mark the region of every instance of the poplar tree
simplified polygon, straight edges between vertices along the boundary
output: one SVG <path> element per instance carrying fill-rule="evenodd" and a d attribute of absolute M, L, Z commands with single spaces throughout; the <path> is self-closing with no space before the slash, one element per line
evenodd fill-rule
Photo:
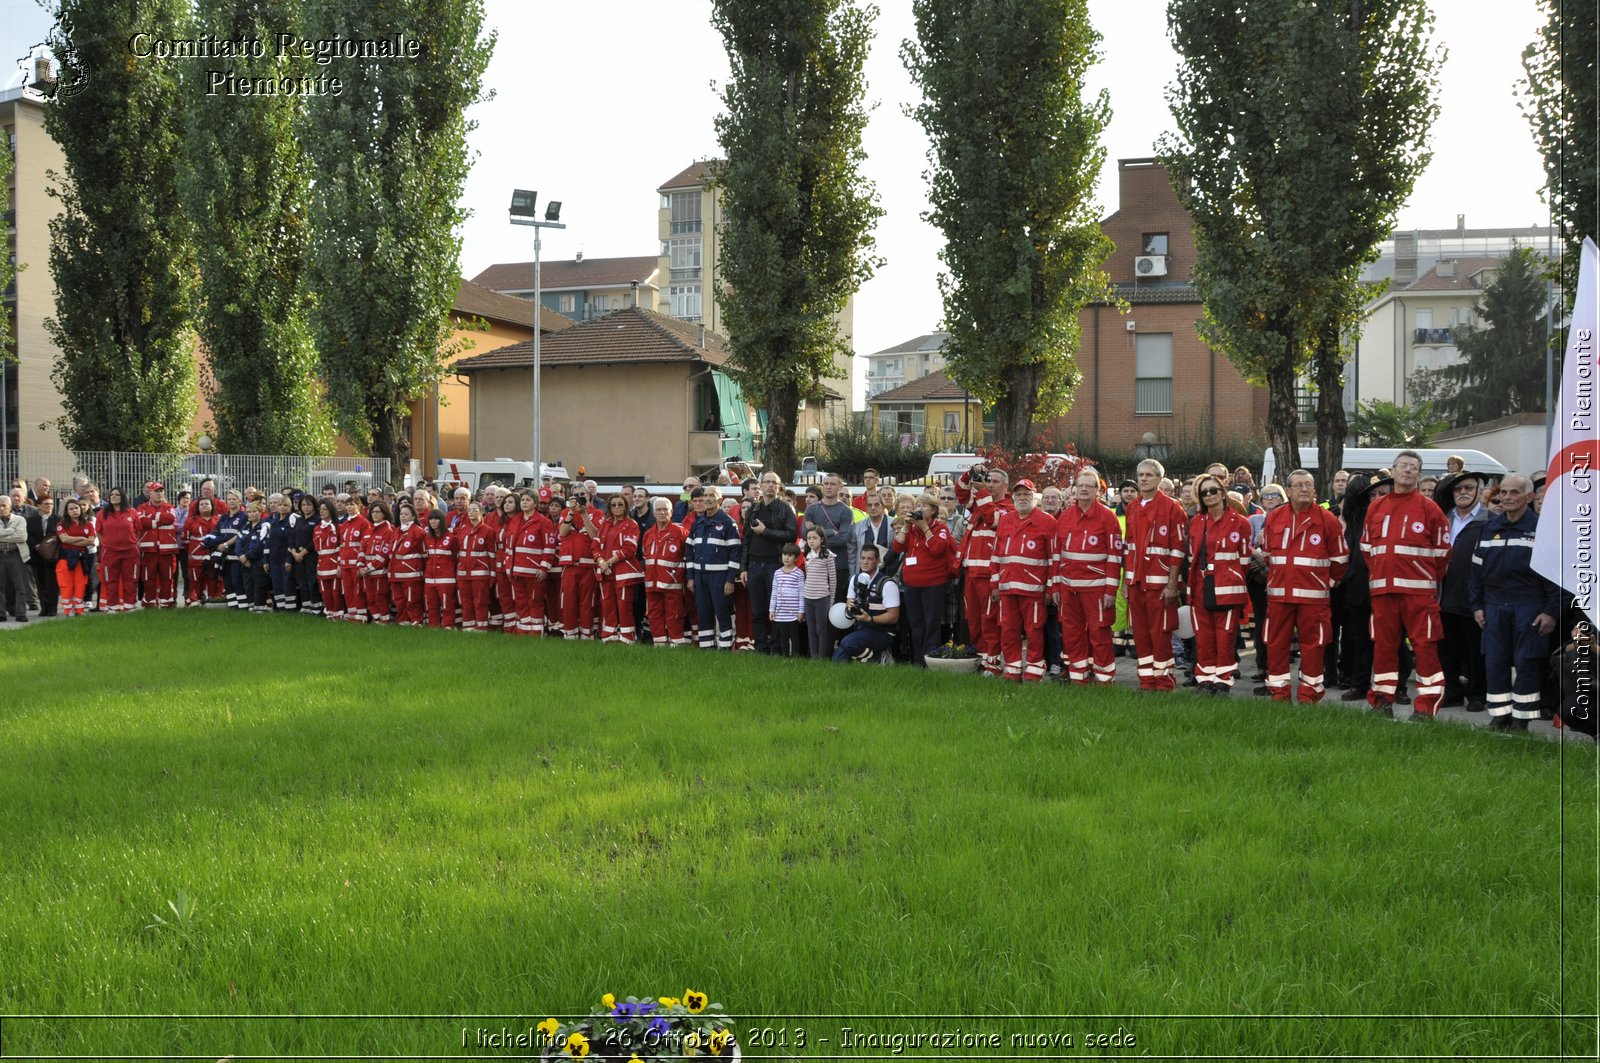
<path fill-rule="evenodd" d="M 864 66 L 877 10 L 845 0 L 713 0 L 713 22 L 723 38 L 732 71 L 721 97 L 725 109 L 714 124 L 726 160 L 713 168 L 711 179 L 721 198 L 721 277 L 726 286 L 713 293 L 722 310 L 731 348 L 729 368 L 751 402 L 767 411 L 766 461 L 769 469 L 796 468 L 795 435 L 800 400 L 819 396 L 822 378 L 841 375 L 838 365 L 852 354 L 835 321 L 853 294 L 882 263 L 873 253 L 872 229 L 881 214 L 872 185 L 861 174 L 861 135 L 866 123 Z"/>
<path fill-rule="evenodd" d="M 1065 412 L 1082 377 L 1074 359 L 1080 341 L 1079 311 L 1091 300 L 1107 296 L 1110 281 L 1101 267 L 1114 248 L 1102 232 L 1092 195 L 1106 152 L 1099 139 L 1111 116 L 1107 93 L 1085 99 L 1085 79 L 1100 39 L 1089 23 L 1086 0 L 914 0 L 918 40 L 903 43 L 902 58 L 925 97 L 912 111 L 930 136 L 931 220 L 946 236 L 939 281 L 950 338 L 944 351 L 951 376 L 995 410 L 997 442 L 1018 454 L 1029 448 L 1035 421 Z"/>
<path fill-rule="evenodd" d="M 1559 273 L 1570 306 L 1575 293 L 1582 241 L 1587 236 L 1600 239 L 1600 109 L 1596 109 L 1600 83 L 1597 73 L 1597 53 L 1600 49 L 1600 10 L 1594 0 L 1539 0 L 1546 19 L 1537 40 L 1524 51 L 1523 59 L 1527 82 L 1519 102 L 1533 130 L 1543 158 L 1547 181 L 1545 193 L 1565 252 Z"/>

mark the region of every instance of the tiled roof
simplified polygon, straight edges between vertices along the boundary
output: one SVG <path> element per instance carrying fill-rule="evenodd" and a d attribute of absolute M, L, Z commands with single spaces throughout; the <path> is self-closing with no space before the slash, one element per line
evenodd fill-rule
<path fill-rule="evenodd" d="M 1502 257 L 1473 256 L 1442 260 L 1406 287 L 1406 291 L 1421 291 L 1478 290 L 1481 286 L 1472 280 L 1473 275 L 1484 269 L 1502 266 L 1506 260 Z M 1447 262 L 1454 264 L 1454 276 L 1439 276 L 1438 269 Z"/>
<path fill-rule="evenodd" d="M 616 311 L 550 335 L 541 342 L 541 366 L 613 364 L 647 364 L 699 362 L 721 367 L 728 359 L 728 346 L 724 337 L 708 330 L 702 334 L 700 325 L 665 316 L 643 308 L 635 307 Z M 527 340 L 455 362 L 451 372 L 467 374 L 482 370 L 532 367 L 532 341 Z"/>
<path fill-rule="evenodd" d="M 621 258 L 542 261 L 541 266 L 541 289 L 548 291 L 571 289 L 625 286 L 636 279 L 641 285 L 652 284 L 660 263 L 657 255 Z M 499 263 L 489 266 L 473 278 L 473 282 L 497 292 L 530 291 L 534 288 L 534 265 L 531 261 L 519 263 Z"/>
<path fill-rule="evenodd" d="M 881 355 L 941 350 L 950 337 L 948 332 L 934 332 L 925 334 L 878 352 L 873 352 L 873 355 Z"/>
<path fill-rule="evenodd" d="M 879 394 L 869 400 L 869 404 L 886 403 L 944 401 L 980 401 L 960 385 L 949 379 L 945 371 L 933 371 L 925 376 L 894 389 Z"/>
<path fill-rule="evenodd" d="M 698 187 L 702 186 L 708 171 L 718 160 L 702 160 L 694 163 L 658 187 L 664 189 Z"/>
<path fill-rule="evenodd" d="M 1196 288 L 1189 284 L 1162 285 L 1158 284 L 1138 284 L 1134 285 L 1118 284 L 1113 286 L 1117 295 L 1128 303 L 1133 304 L 1201 303 L 1201 299 Z"/>
<path fill-rule="evenodd" d="M 532 328 L 534 320 L 534 306 L 530 300 L 499 293 L 463 278 L 451 311 L 461 314 Z M 543 330 L 547 333 L 572 327 L 577 322 L 546 307 L 541 316 Z"/>

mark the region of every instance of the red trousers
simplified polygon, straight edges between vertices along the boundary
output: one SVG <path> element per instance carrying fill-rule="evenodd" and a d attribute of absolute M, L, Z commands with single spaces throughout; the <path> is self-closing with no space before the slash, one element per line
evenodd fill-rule
<path fill-rule="evenodd" d="M 1111 631 L 1115 616 L 1115 606 L 1107 607 L 1103 604 L 1108 589 L 1068 589 L 1062 591 L 1059 618 L 1069 679 L 1074 683 L 1085 684 L 1090 681 L 1091 665 L 1094 679 L 1102 684 L 1115 682 L 1115 654 Z"/>
<path fill-rule="evenodd" d="M 186 591 L 186 601 L 192 605 L 213 597 L 222 597 L 223 593 L 220 578 L 211 564 L 206 559 L 196 560 L 187 561 L 188 580 Z"/>
<path fill-rule="evenodd" d="M 999 637 L 1004 663 L 1004 677 L 1016 681 L 1038 682 L 1044 677 L 1045 671 L 1043 627 L 1047 610 L 1043 595 L 1008 594 L 1001 594 L 999 602 Z M 1026 642 L 1026 662 L 1024 665 L 1024 642 Z"/>
<path fill-rule="evenodd" d="M 752 616 L 750 600 L 747 587 L 735 580 L 732 599 L 735 627 L 734 652 L 753 651 L 755 647 L 751 621 Z"/>
<path fill-rule="evenodd" d="M 387 575 L 364 577 L 363 588 L 371 622 L 384 624 L 389 623 L 390 581 Z"/>
<path fill-rule="evenodd" d="M 545 635 L 558 636 L 563 633 L 562 616 L 562 592 L 564 569 L 552 569 L 547 571 L 543 584 Z"/>
<path fill-rule="evenodd" d="M 525 635 L 543 635 L 545 627 L 545 596 L 547 580 L 541 580 L 533 576 L 519 574 L 511 577 L 513 611 L 506 621 L 506 630 Z"/>
<path fill-rule="evenodd" d="M 354 622 L 366 622 L 368 618 L 364 584 L 359 568 L 349 567 L 341 567 L 340 573 L 344 610 L 344 619 Z"/>
<path fill-rule="evenodd" d="M 1236 642 L 1243 606 L 1233 606 L 1218 612 L 1209 610 L 1202 604 L 1192 605 L 1192 613 L 1196 647 L 1195 680 L 1201 684 L 1216 684 L 1230 689 L 1235 680 L 1238 667 Z M 1191 595 L 1191 602 L 1203 600 L 1200 593 Z"/>
<path fill-rule="evenodd" d="M 683 593 L 681 589 L 659 590 L 652 588 L 646 591 L 646 610 L 650 632 L 655 646 L 681 646 L 690 644 L 685 629 L 685 614 Z"/>
<path fill-rule="evenodd" d="M 631 644 L 636 642 L 637 636 L 634 621 L 634 601 L 643 581 L 637 579 L 621 580 L 602 576 L 599 584 L 602 612 L 602 641 L 611 641 Z"/>
<path fill-rule="evenodd" d="M 1175 690 L 1174 663 L 1171 637 L 1177 626 L 1176 603 L 1169 604 L 1163 599 L 1164 587 L 1140 585 L 1130 587 L 1127 595 L 1129 615 L 1135 643 L 1139 689 L 1158 690 Z"/>
<path fill-rule="evenodd" d="M 139 558 L 137 554 L 109 555 L 102 553 L 99 559 L 100 594 L 103 610 L 107 612 L 121 612 L 132 611 L 136 606 L 136 583 Z"/>
<path fill-rule="evenodd" d="M 459 578 L 457 587 L 462 615 L 462 629 L 469 631 L 488 631 L 491 578 Z"/>
<path fill-rule="evenodd" d="M 1370 630 L 1373 640 L 1373 679 L 1368 701 L 1376 706 L 1379 697 L 1392 702 L 1396 692 L 1400 641 L 1402 637 L 1409 640 L 1414 655 L 1417 686 L 1413 709 L 1418 715 L 1435 715 L 1444 687 L 1443 671 L 1436 642 L 1444 635 L 1437 600 L 1425 594 L 1374 594 L 1371 599 L 1372 607 Z"/>
<path fill-rule="evenodd" d="M 341 577 L 337 575 L 333 576 L 326 576 L 318 575 L 318 581 L 324 606 L 324 616 L 331 620 L 342 620 L 344 616 L 344 607 Z"/>
<path fill-rule="evenodd" d="M 570 639 L 587 639 L 593 637 L 592 618 L 595 613 L 597 601 L 596 570 L 591 566 L 578 564 L 569 566 L 562 572 L 561 593 L 563 634 Z"/>
<path fill-rule="evenodd" d="M 423 620 L 423 602 L 422 579 L 419 574 L 416 578 L 391 578 L 389 581 L 391 600 L 393 604 L 397 623 L 409 626 L 420 626 Z"/>
<path fill-rule="evenodd" d="M 427 622 L 428 626 L 439 628 L 454 628 L 456 624 L 456 585 L 452 583 L 437 584 L 433 583 L 425 583 L 424 594 Z"/>
<path fill-rule="evenodd" d="M 991 581 L 987 571 L 968 569 L 965 576 L 964 595 L 965 616 L 971 645 L 978 651 L 982 669 L 991 674 L 1001 674 L 999 606 L 990 599 Z"/>
<path fill-rule="evenodd" d="M 140 576 L 142 583 L 142 603 L 147 608 L 173 608 L 176 603 L 175 586 L 177 555 L 173 552 L 151 551 L 140 551 Z"/>
<path fill-rule="evenodd" d="M 502 564 L 498 561 L 493 582 L 493 591 L 490 614 L 490 626 L 500 627 L 512 632 L 516 627 L 516 617 L 514 593 L 508 561 Z"/>
<path fill-rule="evenodd" d="M 1332 635 L 1331 610 L 1328 601 L 1298 601 L 1268 598 L 1264 632 L 1267 649 L 1267 684 L 1272 700 L 1290 701 L 1291 643 L 1298 632 L 1301 677 L 1298 689 L 1298 700 L 1303 703 L 1316 703 L 1324 696 L 1324 667 L 1325 647 Z"/>

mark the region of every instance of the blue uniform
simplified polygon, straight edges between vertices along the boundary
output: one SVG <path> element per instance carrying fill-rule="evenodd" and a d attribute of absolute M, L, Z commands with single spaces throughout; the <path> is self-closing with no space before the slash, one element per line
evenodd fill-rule
<path fill-rule="evenodd" d="M 1469 583 L 1471 609 L 1484 612 L 1482 644 L 1485 661 L 1488 712 L 1492 716 L 1510 716 L 1518 720 L 1539 719 L 1541 675 L 1550 651 L 1549 636 L 1540 634 L 1534 624 L 1541 613 L 1555 619 L 1560 617 L 1558 588 L 1532 570 L 1531 563 L 1538 515 L 1529 506 L 1516 522 L 1497 514 L 1484 525 L 1473 555 Z"/>
<path fill-rule="evenodd" d="M 724 593 L 724 585 L 736 579 L 740 563 L 740 542 L 737 529 L 731 518 L 720 509 L 709 515 L 700 515 L 694 521 L 685 544 L 685 567 L 687 576 L 694 581 L 700 648 L 732 650 L 734 634 L 731 597 Z"/>
<path fill-rule="evenodd" d="M 237 549 L 237 539 L 247 531 L 249 523 L 247 514 L 241 509 L 237 514 L 222 513 L 214 530 L 202 540 L 220 564 L 228 607 L 238 609 L 249 608 L 249 585 L 241 576 L 243 569 Z"/>
<path fill-rule="evenodd" d="M 267 599 L 271 584 L 268 569 L 270 558 L 269 539 L 271 526 L 265 519 L 254 525 L 249 525 L 235 542 L 236 556 L 249 562 L 248 566 L 241 563 L 241 578 L 248 608 L 257 612 L 265 612 Z"/>
<path fill-rule="evenodd" d="M 268 525 L 268 552 L 270 563 L 270 579 L 275 607 L 282 612 L 292 610 L 296 607 L 292 560 L 289 551 L 292 545 L 295 527 L 300 521 L 299 515 L 292 513 L 284 515 L 275 514 L 263 522 Z"/>

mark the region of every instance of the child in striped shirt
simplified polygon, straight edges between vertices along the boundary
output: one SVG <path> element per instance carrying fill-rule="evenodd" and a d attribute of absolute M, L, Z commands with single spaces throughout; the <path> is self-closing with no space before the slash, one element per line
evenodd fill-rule
<path fill-rule="evenodd" d="M 777 634 L 780 651 L 784 657 L 797 657 L 799 648 L 799 623 L 802 615 L 806 576 L 797 566 L 800 550 L 796 543 L 786 543 L 782 550 L 782 569 L 774 575 L 770 603 L 770 617 Z"/>
<path fill-rule="evenodd" d="M 805 601 L 804 606 L 810 658 L 827 660 L 831 657 L 833 631 L 827 615 L 837 592 L 837 570 L 821 529 L 812 525 L 806 531 Z"/>

